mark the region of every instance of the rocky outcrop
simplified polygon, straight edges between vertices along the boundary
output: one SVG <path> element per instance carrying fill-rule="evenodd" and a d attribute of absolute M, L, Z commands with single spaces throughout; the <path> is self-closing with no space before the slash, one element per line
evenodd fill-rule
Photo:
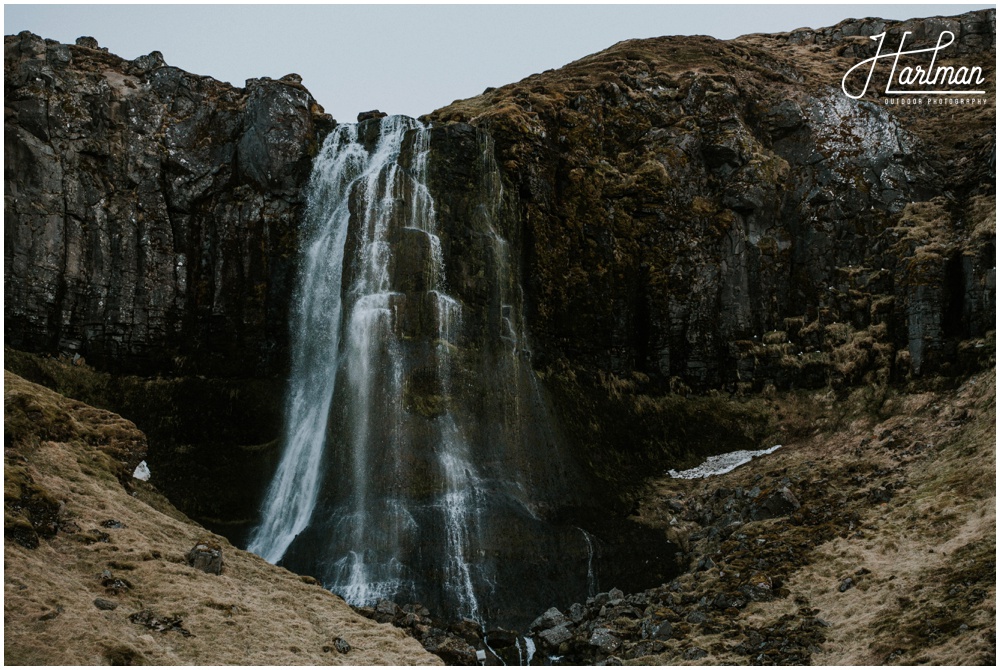
<path fill-rule="evenodd" d="M 917 110 L 884 105 L 880 99 L 851 100 L 840 89 L 841 77 L 860 57 L 874 55 L 875 44 L 866 37 L 887 28 L 895 37 L 910 29 L 919 45 L 949 26 L 959 38 L 949 63 L 982 66 L 990 101 L 994 94 L 995 12 L 985 10 L 954 18 L 890 22 L 877 20 L 847 21 L 831 29 L 721 41 L 703 37 L 630 40 L 571 64 L 436 110 L 429 118 L 440 123 L 463 121 L 489 130 L 495 139 L 499 162 L 521 201 L 531 328 L 543 355 L 577 368 L 597 369 L 656 387 L 727 388 L 731 391 L 855 384 L 978 366 L 959 352 L 967 341 L 984 338 L 994 317 L 994 112 L 992 104 Z"/>
<path fill-rule="evenodd" d="M 201 375 L 247 376 L 272 373 L 287 366 L 287 307 L 302 201 L 301 188 L 309 174 L 312 156 L 333 122 L 294 76 L 248 80 L 242 89 L 166 65 L 159 51 L 129 61 L 100 50 L 92 38 L 67 46 L 25 32 L 5 39 L 5 344 L 26 350 L 77 353 L 104 368 L 145 373 L 197 371 Z"/>
<path fill-rule="evenodd" d="M 159 51 L 128 61 L 102 50 L 92 38 L 68 46 L 25 33 L 5 38 L 5 346 L 67 357 L 74 365 L 7 355 L 11 365 L 33 380 L 133 418 L 150 437 L 149 461 L 155 481 L 188 513 L 237 539 L 251 522 L 274 461 L 281 421 L 282 373 L 287 367 L 287 313 L 298 248 L 298 230 L 312 158 L 332 123 L 295 75 L 248 80 L 242 89 L 166 65 Z M 148 381 L 121 372 L 160 378 Z M 93 374 L 93 367 L 118 375 Z"/>
<path fill-rule="evenodd" d="M 757 447 L 762 419 L 750 407 L 707 397 L 690 404 L 680 400 L 694 391 L 744 396 L 774 389 L 876 387 L 921 376 L 967 372 L 993 365 L 995 294 L 995 12 L 987 10 L 954 18 L 898 23 L 871 20 L 847 21 L 801 43 L 793 35 L 750 36 L 726 42 L 704 37 L 671 37 L 626 41 L 595 55 L 437 110 L 426 118 L 438 124 L 462 122 L 490 132 L 507 192 L 517 193 L 527 322 L 533 356 L 578 454 L 619 495 L 661 462 L 695 462 L 706 454 Z M 925 41 L 943 24 L 955 29 L 960 47 L 940 63 L 983 67 L 987 104 L 911 107 L 887 104 L 873 94 L 858 102 L 843 95 L 840 79 L 861 57 L 875 55 L 869 36 L 885 28 L 898 37 L 907 29 Z"/>

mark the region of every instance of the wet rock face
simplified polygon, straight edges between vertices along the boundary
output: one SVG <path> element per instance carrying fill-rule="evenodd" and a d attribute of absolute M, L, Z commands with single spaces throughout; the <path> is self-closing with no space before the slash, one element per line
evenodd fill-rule
<path fill-rule="evenodd" d="M 308 177 L 313 152 L 332 121 L 295 78 L 250 80 L 243 90 L 166 65 L 158 51 L 130 62 L 101 50 L 91 38 L 70 47 L 26 33 L 5 37 L 5 344 L 28 350 L 77 352 L 102 367 L 149 373 L 197 369 L 200 374 L 250 375 L 273 373 L 286 365 L 286 311 L 301 203 L 300 187 Z"/>
<path fill-rule="evenodd" d="M 962 341 L 984 337 L 995 309 L 980 296 L 993 295 L 992 234 L 995 205 L 992 160 L 995 115 L 990 111 L 923 114 L 848 98 L 839 90 L 842 74 L 869 50 L 863 35 L 910 30 L 919 42 L 949 26 L 959 38 L 958 57 L 984 67 L 992 96 L 995 12 L 983 11 L 957 17 L 904 23 L 851 21 L 794 42 L 813 45 L 813 52 L 790 46 L 791 36 L 750 36 L 725 43 L 706 38 L 662 38 L 630 41 L 567 66 L 455 103 L 429 116 L 436 122 L 463 121 L 489 130 L 496 141 L 498 160 L 519 195 L 524 233 L 529 320 L 541 355 L 626 378 L 637 373 L 665 386 L 673 378 L 692 388 L 758 389 L 772 383 L 781 388 L 848 384 L 962 368 L 956 349 Z"/>

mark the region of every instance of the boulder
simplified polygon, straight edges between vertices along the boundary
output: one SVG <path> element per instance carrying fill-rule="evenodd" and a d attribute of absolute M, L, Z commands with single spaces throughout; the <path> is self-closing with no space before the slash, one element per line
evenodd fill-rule
<path fill-rule="evenodd" d="M 552 607 L 533 621 L 529 628 L 532 631 L 540 631 L 550 629 L 559 626 L 567 625 L 571 623 L 570 621 L 561 611 L 554 607 Z"/>
<path fill-rule="evenodd" d="M 754 502 L 750 515 L 753 520 L 761 520 L 786 516 L 799 509 L 802 505 L 788 487 L 782 487 L 774 491 L 762 493 Z"/>
<path fill-rule="evenodd" d="M 597 648 L 600 652 L 608 655 L 612 654 L 620 648 L 622 644 L 622 640 L 606 628 L 598 628 L 593 631 L 588 641 L 589 645 Z"/>
<path fill-rule="evenodd" d="M 385 599 L 377 601 L 375 608 L 376 613 L 395 616 L 401 611 L 399 607 L 396 603 Z"/>
<path fill-rule="evenodd" d="M 552 648 L 557 648 L 563 643 L 568 641 L 572 638 L 572 634 L 567 623 L 543 630 L 536 635 L 546 646 Z"/>
<path fill-rule="evenodd" d="M 463 640 L 451 637 L 447 637 L 442 640 L 433 648 L 427 647 L 429 651 L 436 654 L 449 665 L 471 666 L 477 664 L 477 658 L 476 649 Z"/>
<path fill-rule="evenodd" d="M 517 632 L 499 628 L 494 628 L 486 632 L 486 640 L 490 647 L 496 649 L 500 649 L 512 646 L 516 644 L 519 636 Z"/>
<path fill-rule="evenodd" d="M 190 566 L 210 574 L 221 574 L 223 567 L 223 557 L 221 545 L 216 542 L 211 540 L 197 542 L 187 554 L 187 561 Z"/>

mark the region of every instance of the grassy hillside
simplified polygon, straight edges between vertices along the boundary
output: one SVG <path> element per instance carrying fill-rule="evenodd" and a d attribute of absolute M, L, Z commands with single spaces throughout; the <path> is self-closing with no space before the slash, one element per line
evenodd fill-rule
<path fill-rule="evenodd" d="M 132 469 L 145 452 L 145 437 L 129 420 L 66 398 L 6 371 L 4 382 L 5 399 L 4 510 L 5 523 L 4 664 L 11 665 L 142 664 L 275 664 L 280 665 L 441 664 L 400 630 L 359 617 L 340 599 L 306 577 L 300 577 L 237 548 L 182 516 L 153 487 L 131 478 Z M 185 555 L 198 541 L 217 546 L 223 551 L 224 568 L 218 576 L 189 566 Z M 351 646 L 346 653 L 338 650 L 338 638 Z"/>

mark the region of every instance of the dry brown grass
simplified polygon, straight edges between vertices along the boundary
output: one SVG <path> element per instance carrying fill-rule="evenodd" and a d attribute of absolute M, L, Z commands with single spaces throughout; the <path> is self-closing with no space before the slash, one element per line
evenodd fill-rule
<path fill-rule="evenodd" d="M 771 438 L 785 447 L 722 476 L 706 480 L 658 480 L 640 507 L 639 520 L 666 529 L 680 544 L 698 525 L 675 517 L 663 501 L 671 499 L 692 499 L 718 488 L 750 488 L 761 474 L 780 472 L 797 481 L 821 482 L 853 522 L 828 539 L 820 538 L 806 551 L 804 564 L 791 569 L 785 582 L 789 595 L 770 602 L 753 602 L 736 615 L 736 629 L 762 628 L 807 606 L 830 625 L 822 629 L 825 640 L 811 656 L 812 664 L 991 664 L 995 658 L 996 447 L 995 372 L 989 371 L 967 380 L 957 391 L 894 392 L 874 403 L 861 389 L 845 399 L 828 392 L 781 394 L 770 401 L 779 429 Z M 697 664 L 746 663 L 748 657 L 731 652 L 734 642 L 724 633 L 710 635 L 696 634 L 682 642 L 672 641 L 658 662 L 685 663 L 678 649 L 695 645 L 712 652 Z M 767 536 L 771 542 L 799 532 L 785 519 L 746 523 L 742 532 Z M 867 495 L 877 485 L 892 488 L 891 499 L 881 503 Z M 852 577 L 856 585 L 841 593 L 839 586 L 846 577 Z M 799 496 L 813 493 L 800 488 Z"/>
<path fill-rule="evenodd" d="M 30 383 L 8 372 L 5 376 L 5 428 L 5 460 L 5 474 L 15 466 L 28 473 L 35 487 L 61 503 L 60 531 L 33 550 L 5 538 L 4 663 L 15 665 L 136 664 L 281 665 L 441 664 L 399 629 L 360 617 L 338 597 L 303 578 L 238 549 L 185 518 L 153 489 L 140 483 L 131 496 L 108 469 L 115 464 L 98 455 L 108 450 L 81 438 L 114 447 L 118 434 L 134 437 L 137 432 L 129 421 L 104 417 L 107 435 L 94 435 L 87 417 L 93 409 Z M 223 546 L 225 566 L 221 575 L 210 575 L 187 566 L 185 553 L 203 537 Z M 190 637 L 176 630 L 158 632 L 129 621 L 130 614 L 146 609 L 165 617 L 179 617 Z M 132 587 L 116 595 L 108 592 L 100 576 L 106 570 Z M 45 416 L 68 418 L 57 439 L 47 439 Z M 18 407 L 25 404 L 38 410 L 36 423 L 24 422 Z M 332 648 L 334 637 L 344 638 L 353 649 L 342 655 Z M 93 603 L 99 597 L 118 603 L 113 611 L 99 610 Z M 109 519 L 124 523 L 123 528 L 107 528 L 101 524 Z M 105 533 L 108 541 L 87 542 Z"/>

